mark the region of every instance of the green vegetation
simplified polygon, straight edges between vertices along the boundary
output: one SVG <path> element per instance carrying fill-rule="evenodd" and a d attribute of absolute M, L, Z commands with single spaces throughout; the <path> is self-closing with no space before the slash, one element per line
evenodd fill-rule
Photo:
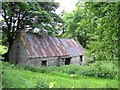
<path fill-rule="evenodd" d="M 50 74 L 48 73 L 55 72 L 69 74 L 74 74 L 78 76 L 89 76 L 99 78 L 105 78 L 118 79 L 118 67 L 117 62 L 99 62 L 98 60 L 98 62 L 91 64 L 83 66 L 85 65 L 83 65 L 79 66 L 81 65 L 74 65 L 62 66 L 58 67 L 56 66 L 44 67 L 40 67 L 33 65 L 19 65 L 15 67 L 20 68 L 24 68 L 25 70 L 29 70 L 35 72 L 46 73 Z"/>
<path fill-rule="evenodd" d="M 87 2 L 83 3 L 79 3 L 74 11 L 70 13 L 66 13 L 63 15 L 63 19 L 65 24 L 65 29 L 62 34 L 62 35 L 60 36 L 69 38 L 72 37 L 77 37 L 79 42 L 81 43 L 83 47 L 87 50 L 89 55 L 94 54 L 97 60 L 114 60 L 118 60 L 120 56 L 120 55 L 118 55 L 120 50 L 119 49 L 120 44 L 119 42 L 120 30 L 118 30 L 119 24 L 119 15 L 120 15 L 118 11 L 120 4 L 120 2 L 109 2 L 111 3 L 105 2 Z"/>
<path fill-rule="evenodd" d="M 12 45 L 17 35 L 18 30 L 24 29 L 28 27 L 32 29 L 37 28 L 40 30 L 38 33 L 43 35 L 45 29 L 49 35 L 57 35 L 62 37 L 69 38 L 77 37 L 78 40 L 85 49 L 86 49 L 87 53 L 88 61 L 92 53 L 95 57 L 96 62 L 88 65 L 80 65 L 82 66 L 76 65 L 63 66 L 57 67 L 58 66 L 44 67 L 40 67 L 32 65 L 15 65 L 3 62 L 2 66 L 2 75 L 3 87 L 14 88 L 29 88 L 38 87 L 42 88 L 43 87 L 48 88 L 55 87 L 68 88 L 66 87 L 72 88 L 76 87 L 83 88 L 118 88 L 118 62 L 120 55 L 119 56 L 120 46 L 120 30 L 117 29 L 120 27 L 119 22 L 119 11 L 120 2 L 94 2 L 76 3 L 76 10 L 70 13 L 63 12 L 62 18 L 54 12 L 59 6 L 59 4 L 54 2 L 2 2 L 2 11 L 1 16 L 5 19 L 1 21 L 7 24 L 2 27 L 2 40 L 3 45 L 7 46 L 7 50 L 5 46 L 0 46 L 0 58 L 4 54 L 5 60 L 9 61 L 8 57 L 10 48 Z M 62 33 L 59 35 L 59 31 Z M 4 53 L 8 50 L 6 54 Z M 0 79 L 1 82 L 1 76 Z"/>
<path fill-rule="evenodd" d="M 118 88 L 118 81 L 116 77 L 115 79 L 115 74 L 113 75 L 114 77 L 114 79 L 110 79 L 109 77 L 105 78 L 106 77 L 102 78 L 95 77 L 94 79 L 94 75 L 90 77 L 88 77 L 85 73 L 85 75 L 82 73 L 81 72 L 88 69 L 87 67 L 91 67 L 95 65 L 93 64 L 89 65 L 91 66 L 80 66 L 74 65 L 64 66 L 56 67 L 58 66 L 45 67 L 41 67 L 30 65 L 19 65 L 15 66 L 12 64 L 7 63 L 3 62 L 2 65 L 2 75 L 3 87 L 10 88 L 10 87 L 13 88 Z M 117 73 L 118 72 L 114 71 L 116 69 L 111 69 L 107 71 L 110 72 L 110 70 L 112 70 Z M 111 65 L 109 62 L 108 67 L 115 64 L 113 64 L 111 62 Z M 92 71 L 93 70 L 85 72 L 83 73 L 92 72 Z M 117 69 L 117 68 L 113 66 L 113 67 Z M 97 72 L 100 73 L 100 72 L 101 71 Z M 83 69 L 81 68 L 83 67 Z M 110 73 L 109 75 L 111 75 Z M 78 72 L 80 73 L 77 73 Z"/>
<path fill-rule="evenodd" d="M 7 47 L 5 46 L 0 45 L 0 59 L 1 59 L 3 54 L 7 52 Z"/>
<path fill-rule="evenodd" d="M 4 46 L 5 44 L 8 48 L 6 55 L 4 56 L 6 60 L 10 61 L 9 60 L 8 55 L 11 47 L 18 34 L 17 33 L 24 29 L 26 29 L 28 28 L 30 32 L 34 32 L 32 31 L 37 28 L 37 30 L 39 32 L 35 32 L 43 35 L 44 34 L 54 35 L 59 34 L 56 32 L 60 29 L 62 21 L 62 20 L 59 15 L 56 14 L 55 11 L 59 6 L 59 3 L 55 2 L 27 2 L 23 0 L 23 2 L 2 2 L 2 12 L 0 13 L 3 19 L 2 22 L 6 24 L 7 25 L 3 25 L 2 29 L 1 27 L 2 33 L 2 42 Z"/>
<path fill-rule="evenodd" d="M 2 62 L 0 60 L 0 90 L 2 89 Z"/>
<path fill-rule="evenodd" d="M 76 5 L 76 9 L 72 12 L 68 13 L 64 12 L 62 14 L 62 18 L 54 12 L 59 7 L 59 3 L 51 2 L 3 2 L 2 5 L 2 11 L 1 15 L 3 18 L 2 22 L 6 23 L 7 24 L 3 26 L 2 31 L 2 41 L 3 45 L 6 45 L 8 49 L 6 56 L 5 54 L 5 59 L 9 61 L 8 54 L 9 50 L 14 41 L 17 36 L 17 32 L 22 29 L 28 28 L 32 28 L 29 31 L 36 28 L 40 30 L 39 31 L 38 33 L 44 35 L 45 31 L 50 35 L 57 35 L 62 37 L 69 38 L 77 37 L 78 40 L 81 44 L 88 52 L 88 56 L 91 56 L 91 54 L 94 54 L 97 60 L 118 60 L 120 55 L 119 56 L 120 47 L 119 49 L 120 44 L 119 42 L 120 30 L 118 30 L 119 26 L 119 11 L 120 2 L 86 2 L 82 3 L 82 4 L 78 2 Z M 59 31 L 60 32 L 62 33 L 60 35 Z"/>

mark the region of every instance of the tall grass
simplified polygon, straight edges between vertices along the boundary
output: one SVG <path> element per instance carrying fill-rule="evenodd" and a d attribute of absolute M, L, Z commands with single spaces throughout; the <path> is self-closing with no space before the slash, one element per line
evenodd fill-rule
<path fill-rule="evenodd" d="M 84 65 L 86 66 L 82 65 L 83 66 L 78 65 L 73 65 L 61 66 L 57 67 L 59 66 L 55 66 L 43 67 L 32 65 L 19 65 L 15 66 L 18 68 L 22 68 L 26 70 L 29 70 L 34 72 L 45 73 L 50 73 L 55 72 L 53 73 L 58 72 L 58 73 L 61 72 L 59 73 L 74 74 L 80 76 L 89 76 L 97 78 L 107 78 L 114 79 L 118 79 L 118 66 L 113 62 L 98 62 L 88 65 Z"/>
<path fill-rule="evenodd" d="M 114 79 L 96 78 L 98 79 L 91 77 L 85 77 L 78 75 L 75 74 L 77 73 L 72 71 L 74 70 L 78 71 L 80 70 L 79 68 L 83 66 L 72 65 L 68 66 L 63 66 L 59 67 L 55 66 L 49 67 L 38 67 L 33 65 L 29 66 L 25 65 L 17 65 L 17 66 L 7 63 L 3 63 L 2 66 L 2 81 L 3 87 L 8 88 L 118 88 L 118 81 Z"/>

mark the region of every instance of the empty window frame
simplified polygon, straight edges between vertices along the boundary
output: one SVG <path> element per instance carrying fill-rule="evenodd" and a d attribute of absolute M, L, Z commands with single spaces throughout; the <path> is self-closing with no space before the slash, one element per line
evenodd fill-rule
<path fill-rule="evenodd" d="M 44 66 L 48 65 L 47 64 L 47 61 L 41 61 L 41 65 Z"/>
<path fill-rule="evenodd" d="M 70 63 L 70 59 L 72 58 L 66 58 L 65 61 L 65 65 L 69 65 Z"/>

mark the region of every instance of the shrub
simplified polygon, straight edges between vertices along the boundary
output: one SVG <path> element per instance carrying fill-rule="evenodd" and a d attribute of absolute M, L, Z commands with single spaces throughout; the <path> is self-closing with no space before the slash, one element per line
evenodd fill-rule
<path fill-rule="evenodd" d="M 7 52 L 7 47 L 5 46 L 0 45 L 0 59 L 2 59 L 2 55 Z"/>
<path fill-rule="evenodd" d="M 113 63 L 111 63 L 105 62 L 107 63 L 103 62 L 97 62 L 93 64 L 91 64 L 88 66 L 84 66 L 80 67 L 80 69 L 76 72 L 78 75 L 89 76 L 97 77 L 104 78 L 112 78 L 110 79 L 116 78 L 116 80 L 118 75 L 117 68 Z"/>

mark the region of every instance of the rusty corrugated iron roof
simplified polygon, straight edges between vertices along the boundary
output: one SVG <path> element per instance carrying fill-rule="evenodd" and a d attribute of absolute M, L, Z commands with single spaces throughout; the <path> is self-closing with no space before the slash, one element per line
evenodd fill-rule
<path fill-rule="evenodd" d="M 65 56 L 77 56 L 82 55 L 84 54 L 84 50 L 78 42 L 73 39 L 64 39 L 51 36 L 42 36 L 37 34 L 27 33 L 23 36 L 22 35 L 22 40 L 26 48 L 26 50 L 29 56 L 29 58 L 45 57 L 50 57 Z"/>
<path fill-rule="evenodd" d="M 73 39 L 65 39 L 61 38 L 60 40 L 61 42 L 64 46 L 71 57 L 75 56 L 79 56 L 84 54 L 85 52 L 84 48 L 79 44 L 79 42 Z"/>
<path fill-rule="evenodd" d="M 32 58 L 41 57 L 50 57 L 61 56 L 65 56 L 69 55 L 64 47 L 60 41 L 57 37 L 47 36 L 43 36 L 35 34 L 27 33 L 23 38 L 24 43 L 26 47 L 28 55 L 30 55 L 28 56 Z"/>

